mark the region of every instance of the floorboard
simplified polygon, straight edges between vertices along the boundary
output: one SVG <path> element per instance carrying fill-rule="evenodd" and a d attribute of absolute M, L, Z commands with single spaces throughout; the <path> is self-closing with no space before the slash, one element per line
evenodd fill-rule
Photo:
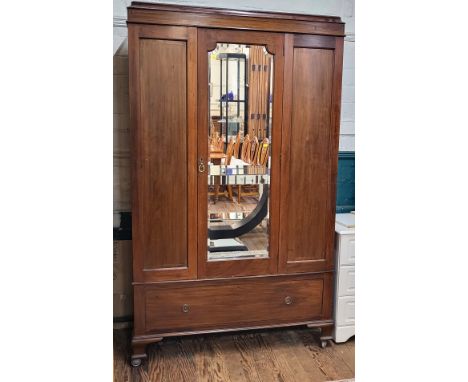
<path fill-rule="evenodd" d="M 128 359 L 130 352 L 130 331 L 126 329 L 114 330 L 114 382 L 297 382 L 320 382 L 354 378 L 354 339 L 342 344 L 331 343 L 324 349 L 319 348 L 316 334 L 311 329 L 303 328 L 278 329 L 222 334 L 214 334 L 172 338 L 168 338 L 159 343 L 150 345 L 148 349 L 148 360 L 141 368 L 132 368 L 129 364 Z"/>

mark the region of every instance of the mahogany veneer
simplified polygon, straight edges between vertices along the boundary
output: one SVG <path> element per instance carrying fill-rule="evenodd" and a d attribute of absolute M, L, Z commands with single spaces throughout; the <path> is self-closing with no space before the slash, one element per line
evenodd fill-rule
<path fill-rule="evenodd" d="M 133 239 L 134 327 L 132 364 L 137 367 L 146 356 L 145 346 L 169 336 L 270 327 L 301 325 L 322 328 L 322 340 L 330 338 L 332 326 L 332 304 L 334 269 L 333 242 L 344 26 L 338 17 L 263 12 L 254 12 L 133 2 L 128 9 L 130 98 L 130 110 L 132 129 Z M 206 173 L 199 173 L 199 162 L 208 163 L 207 133 L 210 127 L 208 104 L 208 53 L 220 43 L 264 45 L 273 58 L 273 91 L 270 200 L 268 258 L 226 261 L 207 261 L 207 209 L 208 191 Z"/>

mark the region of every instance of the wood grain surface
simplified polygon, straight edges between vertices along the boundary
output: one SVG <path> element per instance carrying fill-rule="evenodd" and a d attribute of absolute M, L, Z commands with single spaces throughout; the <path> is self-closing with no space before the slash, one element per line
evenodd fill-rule
<path fill-rule="evenodd" d="M 334 201 L 329 198 L 335 186 L 335 179 L 331 176 L 333 159 L 338 154 L 332 140 L 335 127 L 332 123 L 335 111 L 332 106 L 334 77 L 335 55 L 333 49 L 324 49 L 315 47 L 329 44 L 329 37 L 324 36 L 308 39 L 302 37 L 298 39 L 288 34 L 285 39 L 285 55 L 286 63 L 283 135 L 283 153 L 281 185 L 280 270 L 288 272 L 300 272 L 323 271 L 332 269 L 332 255 L 330 218 L 334 213 Z M 309 43 L 311 47 L 302 47 Z M 301 47 L 295 47 L 297 42 Z"/>
<path fill-rule="evenodd" d="M 331 343 L 324 350 L 319 347 L 316 333 L 310 329 L 296 328 L 287 330 L 269 330 L 230 334 L 223 334 L 170 338 L 148 347 L 148 361 L 140 368 L 132 368 L 128 363 L 130 331 L 126 330 L 114 330 L 114 382 L 138 382 L 142 381 L 161 382 L 239 382 L 243 381 L 268 382 L 272 381 L 285 382 L 318 382 L 354 378 L 354 339 L 342 344 Z"/>
<path fill-rule="evenodd" d="M 196 286 L 183 283 L 146 287 L 146 330 L 162 333 L 180 330 L 188 331 L 220 327 L 261 325 L 270 323 L 273 316 L 276 323 L 303 322 L 321 318 L 322 314 L 324 282 L 321 278 L 305 280 L 295 280 L 287 279 L 275 281 L 260 282 L 254 279 L 249 282 L 238 282 L 234 281 L 228 284 L 220 283 L 213 285 L 200 283 Z M 185 305 L 187 311 L 182 311 Z"/>
<path fill-rule="evenodd" d="M 144 176 L 142 180 L 146 187 L 142 188 L 143 195 L 140 201 L 141 210 L 140 215 L 144 220 L 139 228 L 144 236 L 144 269 L 151 269 L 182 267 L 187 266 L 187 208 L 182 202 L 187 200 L 187 146 L 186 133 L 187 129 L 186 110 L 186 43 L 182 41 L 143 39 L 140 42 L 141 80 L 141 126 L 144 136 L 142 144 Z"/>
<path fill-rule="evenodd" d="M 274 31 L 319 34 L 338 36 L 344 36 L 344 24 L 339 17 L 327 16 L 319 16 L 273 12 L 248 11 L 232 10 L 206 7 L 200 8 L 180 5 L 154 4 L 132 2 L 132 6 L 128 8 L 128 23 L 156 24 L 165 25 L 187 25 L 199 27 L 222 28 L 239 28 L 247 30 Z"/>
<path fill-rule="evenodd" d="M 196 167 L 196 57 L 196 32 L 195 28 L 132 25 L 129 29 L 129 50 L 132 58 L 130 68 L 131 111 L 133 142 L 133 212 L 132 220 L 134 264 L 134 281 L 148 281 L 196 278 L 196 176 L 193 171 Z"/>
<path fill-rule="evenodd" d="M 330 181 L 329 177 L 329 152 L 331 93 L 333 66 L 333 52 L 329 50 L 294 48 L 293 82 L 293 107 L 290 145 L 291 155 L 289 163 L 290 178 L 289 189 L 287 251 L 288 261 L 314 260 L 325 258 L 326 240 L 326 221 L 323 217 L 328 216 L 329 210 L 328 189 Z"/>

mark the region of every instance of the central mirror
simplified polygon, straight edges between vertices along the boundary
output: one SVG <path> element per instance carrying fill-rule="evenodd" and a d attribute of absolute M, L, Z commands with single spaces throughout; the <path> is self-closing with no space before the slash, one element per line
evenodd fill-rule
<path fill-rule="evenodd" d="M 271 134 L 272 124 L 273 55 L 269 54 L 264 46 L 226 43 L 218 43 L 215 49 L 208 53 L 209 117 L 207 129 L 209 161 L 207 174 L 208 200 L 208 261 L 218 261 L 269 258 L 269 192 L 272 144 Z"/>

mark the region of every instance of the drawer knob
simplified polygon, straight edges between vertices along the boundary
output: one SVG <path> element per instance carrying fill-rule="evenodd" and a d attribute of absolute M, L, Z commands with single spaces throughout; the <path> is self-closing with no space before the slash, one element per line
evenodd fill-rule
<path fill-rule="evenodd" d="M 187 313 L 189 312 L 189 305 L 187 304 L 183 304 L 182 307 L 182 312 Z"/>
<path fill-rule="evenodd" d="M 291 305 L 292 303 L 292 298 L 290 296 L 286 296 L 284 300 L 285 304 L 287 305 Z"/>

